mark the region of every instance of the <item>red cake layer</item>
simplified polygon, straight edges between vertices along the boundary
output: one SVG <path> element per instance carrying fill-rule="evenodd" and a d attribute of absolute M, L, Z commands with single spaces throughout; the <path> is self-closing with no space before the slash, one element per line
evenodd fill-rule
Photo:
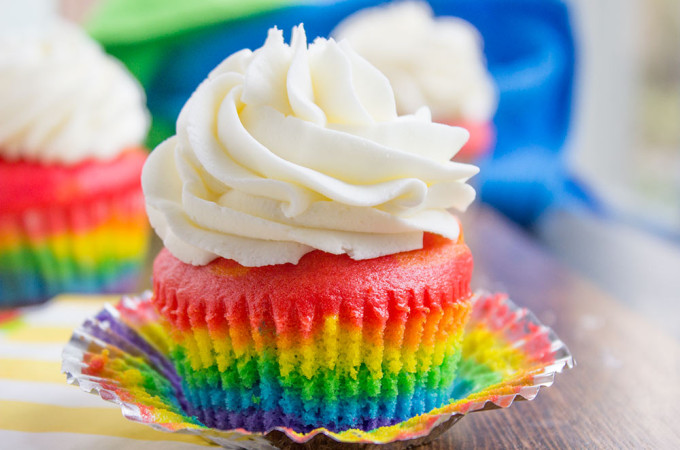
<path fill-rule="evenodd" d="M 343 325 L 362 327 L 374 323 L 381 328 L 387 320 L 394 320 L 404 313 L 412 315 L 427 315 L 431 308 L 439 309 L 439 304 L 461 301 L 469 298 L 469 287 L 473 263 L 471 253 L 461 237 L 457 243 L 437 235 L 425 234 L 423 249 L 366 260 L 352 260 L 346 255 L 335 255 L 319 251 L 308 253 L 296 264 L 284 264 L 251 268 L 244 267 L 232 260 L 218 259 L 205 266 L 193 266 L 179 261 L 165 248 L 155 260 L 153 271 L 154 295 L 153 300 L 158 310 L 177 328 L 184 331 L 207 321 L 206 326 L 213 330 L 225 329 L 226 320 L 249 323 L 257 329 L 258 316 L 263 322 L 258 326 L 269 327 L 275 325 L 264 322 L 274 321 L 277 332 L 295 331 L 306 337 L 315 333 L 315 327 L 322 325 L 319 317 L 337 316 Z"/>
<path fill-rule="evenodd" d="M 467 129 L 470 134 L 470 138 L 453 159 L 457 161 L 469 161 L 480 158 L 488 153 L 494 144 L 495 138 L 495 132 L 493 124 L 487 121 L 482 122 L 464 121 L 443 122 L 449 125 L 461 127 Z"/>
<path fill-rule="evenodd" d="M 0 158 L 0 210 L 4 213 L 22 211 L 28 208 L 37 208 L 56 204 L 65 205 L 132 189 L 141 190 L 141 172 L 147 153 L 142 149 L 128 149 L 114 159 L 106 161 L 89 160 L 75 165 L 43 164 L 21 160 L 17 161 L 10 161 Z"/>

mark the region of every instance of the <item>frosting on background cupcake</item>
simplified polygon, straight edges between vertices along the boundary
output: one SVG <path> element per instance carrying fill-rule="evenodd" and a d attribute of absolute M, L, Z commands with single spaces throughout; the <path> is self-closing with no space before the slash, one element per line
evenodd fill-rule
<path fill-rule="evenodd" d="M 147 153 L 141 146 L 149 125 L 143 90 L 121 64 L 105 54 L 97 44 L 75 26 L 57 19 L 54 2 L 35 0 L 0 2 L 0 159 L 0 308 L 43 302 L 62 292 L 128 292 L 135 289 L 146 252 L 149 230 L 141 188 L 140 175 Z"/>
<path fill-rule="evenodd" d="M 201 266 L 218 257 L 233 259 L 245 267 L 297 262 L 301 256 L 315 249 L 365 259 L 421 248 L 424 232 L 432 232 L 456 241 L 460 227 L 448 208 L 465 209 L 474 198 L 474 190 L 465 182 L 478 171 L 476 167 L 449 161 L 469 137 L 466 130 L 433 123 L 426 107 L 409 116 L 397 116 L 393 92 L 385 76 L 354 52 L 346 42 L 318 39 L 308 46 L 302 27 L 294 28 L 291 45 L 284 44 L 282 32 L 273 28 L 264 46 L 254 52 L 242 50 L 222 62 L 199 87 L 182 110 L 177 125 L 177 135 L 160 145 L 150 156 L 142 177 L 149 219 L 166 246 L 180 261 Z"/>
<path fill-rule="evenodd" d="M 422 106 L 427 104 L 436 120 L 463 120 L 476 122 L 490 120 L 497 107 L 497 92 L 493 81 L 487 70 L 482 50 L 482 40 L 478 32 L 470 23 L 455 17 L 435 17 L 429 5 L 424 2 L 399 2 L 362 10 L 346 19 L 332 32 L 337 40 L 348 40 L 356 52 L 366 59 L 386 75 L 394 89 L 398 111 L 402 114 L 412 113 Z"/>
<path fill-rule="evenodd" d="M 146 110 L 143 90 L 121 63 L 104 53 L 100 46 L 74 25 L 56 19 L 39 26 L 27 26 L 0 32 L 0 115 L 0 156 L 8 160 L 27 160 L 45 163 L 73 164 L 88 159 L 109 160 L 127 148 L 140 145 L 144 140 L 149 124 L 149 116 Z"/>

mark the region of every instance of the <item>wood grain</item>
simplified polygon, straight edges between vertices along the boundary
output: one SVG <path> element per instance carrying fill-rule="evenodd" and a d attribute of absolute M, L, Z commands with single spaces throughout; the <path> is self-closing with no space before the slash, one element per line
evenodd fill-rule
<path fill-rule="evenodd" d="M 467 214 L 464 219 L 466 239 L 476 259 L 474 287 L 508 292 L 515 303 L 531 309 L 543 323 L 552 327 L 573 353 L 578 365 L 573 369 L 557 376 L 554 386 L 542 390 L 535 401 L 514 403 L 509 409 L 470 414 L 437 440 L 421 448 L 443 449 L 458 448 L 680 448 L 680 343 L 659 330 L 556 261 L 528 235 L 487 209 L 478 209 Z M 670 313 L 680 317 L 680 304 Z"/>

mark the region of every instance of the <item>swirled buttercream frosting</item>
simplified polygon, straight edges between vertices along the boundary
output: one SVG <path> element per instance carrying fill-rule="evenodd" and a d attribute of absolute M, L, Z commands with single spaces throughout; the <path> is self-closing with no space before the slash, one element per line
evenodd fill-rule
<path fill-rule="evenodd" d="M 357 52 L 386 75 L 392 84 L 396 96 L 397 108 L 400 113 L 412 113 L 425 104 L 429 106 L 435 119 L 479 121 L 488 121 L 495 112 L 497 104 L 497 94 L 494 82 L 487 70 L 482 50 L 482 40 L 477 30 L 469 23 L 459 18 L 445 16 L 435 17 L 427 2 L 397 2 L 397 3 L 361 10 L 343 21 L 332 34 L 339 40 L 346 39 Z"/>
<path fill-rule="evenodd" d="M 281 30 L 271 29 L 264 46 L 255 51 L 243 50 L 232 55 L 214 69 L 186 103 L 178 118 L 176 135 L 159 145 L 151 154 L 143 170 L 142 181 L 150 221 L 168 249 L 181 261 L 200 266 L 218 257 L 232 259 L 247 267 L 297 262 L 302 255 L 315 249 L 335 254 L 347 254 L 354 259 L 365 259 L 421 248 L 425 231 L 457 239 L 460 226 L 448 208 L 465 209 L 476 195 L 466 181 L 477 172 L 477 167 L 449 161 L 469 137 L 465 129 L 433 123 L 427 108 L 414 115 L 397 116 L 393 92 L 386 77 L 344 43 L 320 38 L 308 45 L 302 26 L 294 28 L 290 45 L 285 44 Z"/>
<path fill-rule="evenodd" d="M 11 160 L 23 159 L 45 163 L 73 164 L 88 159 L 111 159 L 128 147 L 143 143 L 149 124 L 149 117 L 145 107 L 145 98 L 141 87 L 121 63 L 104 53 L 100 46 L 75 26 L 55 19 L 43 27 L 29 27 L 0 33 L 0 157 Z"/>

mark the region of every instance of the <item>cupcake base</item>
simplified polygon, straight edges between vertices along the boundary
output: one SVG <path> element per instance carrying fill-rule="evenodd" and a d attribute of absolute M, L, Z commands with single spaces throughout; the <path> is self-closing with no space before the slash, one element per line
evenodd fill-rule
<path fill-rule="evenodd" d="M 48 210 L 32 210 L 21 213 L 0 215 L 0 307 L 17 306 L 42 302 L 62 292 L 83 293 L 121 293 L 134 291 L 138 283 L 139 271 L 148 246 L 148 228 L 141 191 L 131 190 L 103 199 L 63 208 L 55 207 Z"/>
<path fill-rule="evenodd" d="M 140 297 L 125 297 L 114 307 L 108 306 L 96 316 L 84 322 L 76 331 L 64 350 L 62 369 L 67 375 L 68 381 L 121 406 L 124 416 L 134 421 L 147 424 L 158 430 L 195 434 L 228 449 L 299 448 L 331 448 L 341 444 L 345 448 L 367 449 L 388 443 L 390 449 L 408 448 L 428 442 L 469 413 L 486 409 L 507 408 L 517 399 L 534 399 L 541 386 L 551 386 L 556 373 L 573 366 L 574 362 L 567 348 L 551 330 L 538 322 L 530 312 L 515 305 L 503 295 L 479 294 L 473 301 L 473 308 L 463 336 L 461 363 L 455 380 L 454 396 L 449 404 L 399 424 L 370 431 L 348 430 L 338 434 L 322 428 L 304 434 L 282 426 L 260 434 L 247 429 L 220 430 L 203 425 L 184 410 L 185 400 L 182 395 L 179 378 L 167 356 L 167 336 L 158 323 L 159 318 L 148 293 Z"/>
<path fill-rule="evenodd" d="M 0 198 L 0 308 L 40 303 L 62 292 L 89 293 L 119 293 L 132 291 L 137 287 L 139 270 L 146 254 L 149 230 L 139 178 L 145 154 L 142 150 L 128 152 L 112 162 L 89 162 L 73 167 L 51 167 L 30 163 L 0 161 L 0 176 L 10 176 L 0 180 L 0 189 L 7 188 Z"/>
<path fill-rule="evenodd" d="M 182 391 L 187 400 L 187 412 L 209 427 L 220 429 L 242 428 L 261 433 L 281 425 L 305 433 L 321 426 L 335 432 L 353 428 L 367 430 L 393 425 L 448 403 L 454 390 L 453 382 L 460 357 L 460 340 L 463 333 L 454 331 L 446 341 L 441 355 L 435 355 L 435 350 L 428 344 L 420 342 L 415 353 L 415 363 L 411 370 L 402 366 L 400 371 L 392 371 L 389 363 L 382 359 L 374 371 L 370 367 L 372 344 L 352 338 L 350 332 L 340 337 L 337 333 L 327 332 L 317 340 L 333 340 L 338 349 L 347 348 L 348 352 L 337 350 L 328 351 L 321 342 L 296 351 L 292 362 L 276 350 L 244 358 L 233 357 L 238 362 L 220 372 L 219 364 L 192 366 L 191 358 L 185 354 L 185 347 L 201 348 L 196 335 L 172 341 L 170 355 L 181 380 Z M 469 311 L 469 302 L 464 301 L 451 311 L 447 311 L 440 332 L 434 338 L 442 338 L 448 329 L 456 328 L 461 329 Z M 214 343 L 205 347 L 216 359 L 229 357 Z M 356 363 L 345 370 L 337 369 L 349 359 L 356 359 Z M 312 376 L 306 377 L 304 364 L 314 365 Z M 332 364 L 315 363 L 312 359 L 333 360 Z M 409 350 L 403 348 L 399 350 L 403 359 Z M 361 347 L 351 357 L 352 347 Z M 404 328 L 417 326 L 407 321 Z M 426 321 L 423 327 L 432 327 L 431 321 Z M 231 342 L 221 343 L 227 347 Z"/>
<path fill-rule="evenodd" d="M 307 254 L 296 264 L 246 268 L 223 258 L 198 268 L 182 263 L 164 249 L 154 264 L 154 302 L 169 337 L 169 356 L 177 369 L 191 414 L 210 427 L 225 429 L 243 428 L 261 432 L 281 425 L 304 433 L 320 426 L 335 432 L 355 428 L 366 430 L 395 424 L 445 404 L 451 398 L 462 334 L 470 308 L 469 281 L 472 269 L 472 258 L 466 244 L 427 234 L 423 249 L 357 262 L 344 255 L 333 255 L 318 251 Z"/>

